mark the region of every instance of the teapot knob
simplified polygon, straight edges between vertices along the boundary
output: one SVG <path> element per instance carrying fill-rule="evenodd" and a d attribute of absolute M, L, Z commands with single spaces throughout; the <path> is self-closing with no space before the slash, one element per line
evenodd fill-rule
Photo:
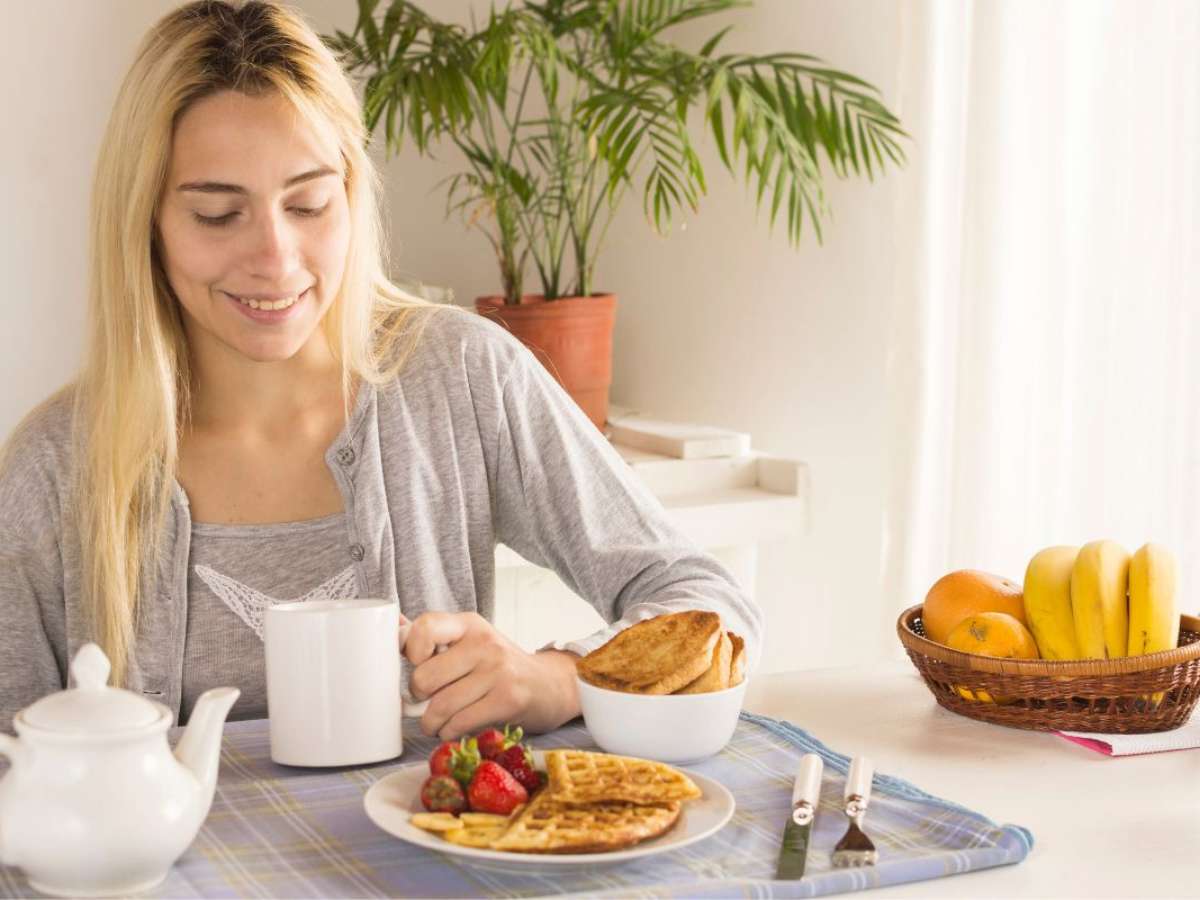
<path fill-rule="evenodd" d="M 71 663 L 70 670 L 78 689 L 93 690 L 103 689 L 107 684 L 111 669 L 111 663 L 101 648 L 94 643 L 89 642 L 81 647 Z"/>

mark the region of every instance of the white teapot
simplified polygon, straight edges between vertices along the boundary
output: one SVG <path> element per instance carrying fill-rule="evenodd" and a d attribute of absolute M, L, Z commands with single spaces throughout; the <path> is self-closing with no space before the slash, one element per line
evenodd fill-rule
<path fill-rule="evenodd" d="M 49 894 L 78 897 L 133 893 L 156 886 L 194 839 L 209 810 L 216 785 L 223 724 L 240 691 L 229 687 L 210 689 L 198 699 L 185 732 L 173 755 L 165 737 L 173 718 L 170 709 L 128 690 L 107 686 L 111 663 L 97 644 L 81 646 L 70 666 L 76 687 L 47 696 L 18 713 L 14 721 L 18 739 L 0 733 L 0 754 L 10 759 L 11 768 L 0 781 L 0 863 L 23 868 L 33 889 Z"/>

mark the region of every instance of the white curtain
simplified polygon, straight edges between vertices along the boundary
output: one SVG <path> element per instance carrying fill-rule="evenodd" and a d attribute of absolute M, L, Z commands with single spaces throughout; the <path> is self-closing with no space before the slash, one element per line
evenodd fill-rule
<path fill-rule="evenodd" d="M 916 223 L 895 274 L 889 372 L 892 490 L 885 516 L 883 572 L 885 594 L 915 604 L 938 576 L 954 568 L 979 567 L 1021 580 L 1028 557 L 1044 546 L 1113 537 L 1131 551 L 1150 539 L 1170 545 L 1181 560 L 1184 611 L 1200 611 L 1200 159 L 1200 4 L 1189 0 L 1013 0 L 969 4 L 932 0 L 915 7 L 908 25 L 905 97 L 914 131 L 916 171 L 901 197 L 902 220 Z"/>

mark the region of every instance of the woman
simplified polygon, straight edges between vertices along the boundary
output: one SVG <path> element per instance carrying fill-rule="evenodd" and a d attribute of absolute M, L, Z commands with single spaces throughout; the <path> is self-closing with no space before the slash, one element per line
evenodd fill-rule
<path fill-rule="evenodd" d="M 8 443 L 0 476 L 0 724 L 41 695 L 64 687 L 68 663 L 81 642 L 96 640 L 114 663 L 113 681 L 163 700 L 184 722 L 197 695 L 220 683 L 242 688 L 236 717 L 266 715 L 261 613 L 270 602 L 325 596 L 395 596 L 413 627 L 405 647 L 414 695 L 433 697 L 421 727 L 448 739 L 497 721 L 521 722 L 532 731 L 549 730 L 578 714 L 573 661 L 637 619 L 690 606 L 716 609 L 756 656 L 761 618 L 720 566 L 681 537 L 607 444 L 528 352 L 503 331 L 478 317 L 411 298 L 388 282 L 377 209 L 377 185 L 355 92 L 331 53 L 297 15 L 272 3 L 200 0 L 165 16 L 145 37 L 117 98 L 98 159 L 93 192 L 89 352 L 78 380 L 29 416 Z M 497 540 L 555 571 L 613 625 L 597 634 L 528 654 L 490 626 Z"/>

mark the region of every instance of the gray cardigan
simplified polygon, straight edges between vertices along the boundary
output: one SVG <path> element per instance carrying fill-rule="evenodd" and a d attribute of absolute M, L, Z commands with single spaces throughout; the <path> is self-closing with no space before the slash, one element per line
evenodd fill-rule
<path fill-rule="evenodd" d="M 661 506 L 528 350 L 496 324 L 452 308 L 435 315 L 398 378 L 382 386 L 361 388 L 351 419 L 324 457 L 343 497 L 347 517 L 346 559 L 356 567 L 360 596 L 395 597 L 409 619 L 429 610 L 472 611 L 493 618 L 494 546 L 501 541 L 534 563 L 549 567 L 612 624 L 598 633 L 554 644 L 583 655 L 641 617 L 699 606 L 719 611 L 726 626 L 744 636 L 751 662 L 759 657 L 762 615 L 718 562 L 701 552 L 668 521 Z M 63 688 L 70 658 L 90 637 L 81 602 L 81 552 L 70 501 L 71 397 L 63 395 L 38 409 L 15 433 L 0 480 L 0 730 L 9 730 L 14 713 L 43 695 Z M 139 627 L 127 684 L 179 712 L 187 612 L 187 572 L 191 526 L 187 498 L 177 483 L 156 558 L 146 568 Z"/>

